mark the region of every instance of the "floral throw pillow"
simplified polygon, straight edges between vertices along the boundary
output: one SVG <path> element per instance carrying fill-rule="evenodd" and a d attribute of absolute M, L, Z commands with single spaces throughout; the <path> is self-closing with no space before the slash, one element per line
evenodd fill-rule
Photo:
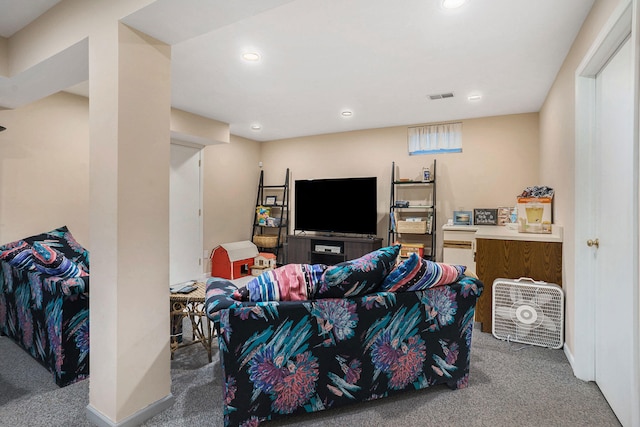
<path fill-rule="evenodd" d="M 24 241 L 20 240 L 6 245 L 0 253 L 0 258 L 16 268 L 27 269 L 33 268 L 33 254 L 30 245 Z"/>
<path fill-rule="evenodd" d="M 466 270 L 466 266 L 454 265 L 435 262 L 421 258 L 414 252 L 411 256 L 397 266 L 386 278 L 382 286 L 382 290 L 392 292 L 423 290 L 438 286 L 442 286 L 456 282 L 463 277 Z"/>
<path fill-rule="evenodd" d="M 377 290 L 394 267 L 397 258 L 400 250 L 400 245 L 393 245 L 376 250 L 357 259 L 344 262 L 327 268 L 322 276 L 316 298 L 330 298 L 353 297 L 367 294 Z"/>
<path fill-rule="evenodd" d="M 33 254 L 34 262 L 36 269 L 42 273 L 53 276 L 64 278 L 78 277 L 82 274 L 75 263 L 74 263 L 66 257 L 60 252 L 43 243 L 38 242 L 34 242 L 32 250 Z"/>

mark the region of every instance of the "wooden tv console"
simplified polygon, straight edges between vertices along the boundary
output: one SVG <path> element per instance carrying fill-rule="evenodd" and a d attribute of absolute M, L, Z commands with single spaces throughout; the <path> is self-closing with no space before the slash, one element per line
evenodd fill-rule
<path fill-rule="evenodd" d="M 382 238 L 372 237 L 373 238 L 361 237 L 327 236 L 318 235 L 288 235 L 287 262 L 299 264 L 323 264 L 332 265 L 349 260 L 358 258 L 366 254 L 382 247 Z"/>

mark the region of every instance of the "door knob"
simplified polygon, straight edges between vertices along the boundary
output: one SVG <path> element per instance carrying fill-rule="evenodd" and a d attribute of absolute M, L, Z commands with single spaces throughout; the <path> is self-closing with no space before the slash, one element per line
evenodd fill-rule
<path fill-rule="evenodd" d="M 595 246 L 597 249 L 599 246 L 599 239 L 597 238 L 593 240 L 591 239 L 590 238 L 587 242 L 587 246 L 591 247 Z"/>

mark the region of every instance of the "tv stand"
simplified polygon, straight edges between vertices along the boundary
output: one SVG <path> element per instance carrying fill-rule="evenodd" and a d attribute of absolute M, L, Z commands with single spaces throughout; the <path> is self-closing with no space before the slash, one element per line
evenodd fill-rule
<path fill-rule="evenodd" d="M 353 237 L 337 236 L 315 235 L 289 235 L 288 239 L 287 262 L 298 264 L 323 264 L 332 265 L 349 260 L 355 259 L 382 247 L 382 239 L 375 237 Z"/>

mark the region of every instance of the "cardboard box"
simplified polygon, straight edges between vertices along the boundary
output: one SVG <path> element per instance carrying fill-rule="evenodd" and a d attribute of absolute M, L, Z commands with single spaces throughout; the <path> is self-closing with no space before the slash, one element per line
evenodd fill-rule
<path fill-rule="evenodd" d="M 538 233 L 551 233 L 551 224 L 553 224 L 553 197 L 533 198 L 517 197 L 518 225 L 519 232 Z"/>
<path fill-rule="evenodd" d="M 401 244 L 400 255 L 401 258 L 409 257 L 412 253 L 416 253 L 421 259 L 424 255 L 424 244 L 416 243 L 414 244 L 408 243 Z"/>

